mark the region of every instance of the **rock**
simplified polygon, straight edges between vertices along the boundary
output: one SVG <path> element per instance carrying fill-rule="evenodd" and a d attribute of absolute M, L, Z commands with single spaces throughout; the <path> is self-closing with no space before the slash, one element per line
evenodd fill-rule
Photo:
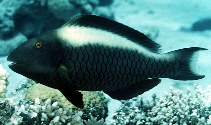
<path fill-rule="evenodd" d="M 46 6 L 42 6 L 41 4 L 29 3 L 25 3 L 15 12 L 14 17 L 15 30 L 20 32 L 27 36 L 28 38 L 32 38 L 39 35 L 44 32 L 46 32 L 50 30 L 52 30 L 62 25 L 65 21 L 57 18 L 49 11 L 48 10 Z M 40 9 L 37 9 L 38 8 Z"/>
<path fill-rule="evenodd" d="M 10 16 L 7 16 L 1 13 L 0 16 L 0 37 L 2 38 L 6 38 L 13 34 L 14 32 L 14 24 L 13 19 L 12 21 Z"/>
<path fill-rule="evenodd" d="M 0 56 L 5 56 L 9 54 L 12 50 L 25 41 L 27 36 L 28 39 L 38 36 L 43 33 L 57 28 L 64 24 L 67 20 L 76 15 L 81 14 L 94 14 L 98 15 L 112 19 L 113 17 L 113 12 L 111 12 L 109 8 L 103 7 L 99 7 L 99 4 L 103 1 L 97 0 L 18 0 L 16 1 L 0 0 L 0 48 L 1 46 L 0 52 Z"/>
<path fill-rule="evenodd" d="M 66 19 L 66 20 L 79 13 L 80 11 L 79 9 L 74 6 L 74 5 L 69 2 L 69 0 L 48 0 L 47 3 L 47 4 L 49 11 L 53 13 L 53 15 L 59 19 Z"/>
<path fill-rule="evenodd" d="M 99 0 L 88 0 L 90 4 L 94 6 L 98 6 L 100 2 Z"/>
<path fill-rule="evenodd" d="M 8 39 L 2 40 L 1 38 L 0 41 L 0 49 L 1 47 L 0 52 L 0 56 L 6 56 L 18 46 L 22 43 L 26 41 L 27 39 L 23 34 L 19 33 L 18 34 Z"/>
<path fill-rule="evenodd" d="M 23 4 L 24 0 L 13 1 L 3 0 L 1 1 L 0 2 L 0 13 L 1 11 L 0 16 L 0 38 L 3 39 L 9 38 L 11 36 L 15 34 L 14 24 L 13 17 L 15 11 Z"/>
<path fill-rule="evenodd" d="M 102 6 L 107 6 L 113 3 L 113 0 L 99 0 L 99 4 Z"/>
<path fill-rule="evenodd" d="M 211 30 L 211 18 L 207 18 L 205 19 L 201 19 L 193 23 L 190 30 L 193 31 L 202 31 Z"/>
<path fill-rule="evenodd" d="M 114 19 L 114 17 L 113 13 L 109 7 L 97 7 L 94 11 L 93 13 L 99 16 L 106 17 L 104 18 Z"/>

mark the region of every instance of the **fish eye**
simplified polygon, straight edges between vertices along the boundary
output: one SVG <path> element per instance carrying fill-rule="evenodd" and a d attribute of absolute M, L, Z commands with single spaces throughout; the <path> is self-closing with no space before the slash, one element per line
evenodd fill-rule
<path fill-rule="evenodd" d="M 36 42 L 35 44 L 35 48 L 40 49 L 42 47 L 42 43 L 40 42 Z"/>

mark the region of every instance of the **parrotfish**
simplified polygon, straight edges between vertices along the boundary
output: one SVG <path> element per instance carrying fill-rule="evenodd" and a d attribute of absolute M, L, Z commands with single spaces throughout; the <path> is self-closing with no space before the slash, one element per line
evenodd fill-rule
<path fill-rule="evenodd" d="M 204 78 L 206 75 L 200 75 L 196 73 L 192 64 L 194 62 L 193 57 L 194 53 L 202 50 L 206 50 L 205 48 L 195 47 L 185 48 L 165 53 L 159 52 L 160 45 L 150 39 L 142 33 L 125 25 L 108 19 L 93 15 L 82 15 L 71 18 L 73 19 L 57 29 L 53 30 L 31 39 L 25 42 L 8 55 L 8 61 L 12 62 L 9 66 L 12 70 L 46 86 L 60 90 L 63 95 L 74 105 L 80 108 L 84 108 L 83 96 L 80 91 L 102 91 L 114 99 L 125 100 L 135 97 L 149 90 L 157 85 L 161 82 L 160 78 L 168 78 L 176 80 L 196 80 Z"/>

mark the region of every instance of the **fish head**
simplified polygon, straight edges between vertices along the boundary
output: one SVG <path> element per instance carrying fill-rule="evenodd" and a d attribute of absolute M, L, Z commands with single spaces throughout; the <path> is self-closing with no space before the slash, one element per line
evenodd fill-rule
<path fill-rule="evenodd" d="M 8 61 L 12 62 L 9 66 L 9 68 L 13 70 L 15 72 L 41 83 L 46 82 L 50 82 L 53 80 L 49 77 L 53 77 L 53 76 L 62 60 L 63 57 L 62 50 L 61 46 L 58 41 L 59 41 L 56 37 L 54 32 L 50 32 L 44 34 L 39 37 L 31 39 L 25 42 L 19 46 L 13 51 L 10 54 L 7 59 Z"/>

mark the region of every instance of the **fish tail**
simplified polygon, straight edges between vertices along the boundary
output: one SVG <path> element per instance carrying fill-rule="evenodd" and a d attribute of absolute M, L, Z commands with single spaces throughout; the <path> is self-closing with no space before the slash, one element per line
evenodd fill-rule
<path fill-rule="evenodd" d="M 175 58 L 178 65 L 175 65 L 174 68 L 179 70 L 178 71 L 175 75 L 173 75 L 171 79 L 180 80 L 196 80 L 201 79 L 205 77 L 205 75 L 200 75 L 195 72 L 196 66 L 196 64 L 195 66 L 197 60 L 196 59 L 195 60 L 196 56 L 194 56 L 196 52 L 203 50 L 207 50 L 208 49 L 197 47 L 192 47 L 190 48 L 185 48 L 173 51 L 168 53 L 168 54 L 172 54 L 174 58 Z"/>

